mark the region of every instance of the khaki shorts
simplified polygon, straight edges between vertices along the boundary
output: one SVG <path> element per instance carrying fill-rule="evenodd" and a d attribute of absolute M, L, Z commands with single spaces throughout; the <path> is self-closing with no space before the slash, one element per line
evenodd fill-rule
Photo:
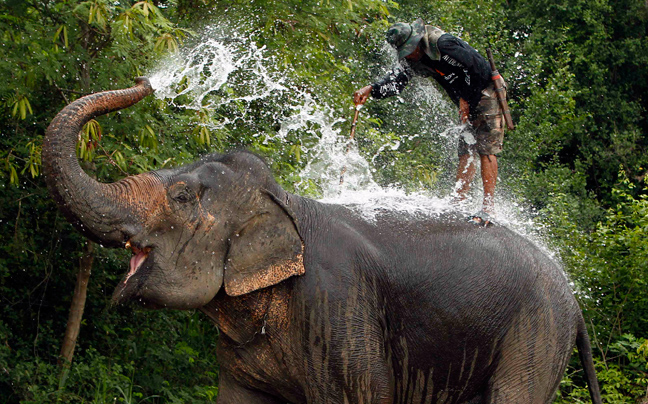
<path fill-rule="evenodd" d="M 458 153 L 459 156 L 477 153 L 481 155 L 495 155 L 501 152 L 502 148 L 505 128 L 503 114 L 496 97 L 494 83 L 492 83 L 482 91 L 482 97 L 470 121 L 469 130 L 465 131 L 459 138 Z M 502 93 L 506 96 L 506 90 Z"/>

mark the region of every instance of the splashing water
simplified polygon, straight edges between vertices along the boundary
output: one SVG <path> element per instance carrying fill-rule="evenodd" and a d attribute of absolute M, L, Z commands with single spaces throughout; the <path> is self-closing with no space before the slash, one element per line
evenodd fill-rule
<path fill-rule="evenodd" d="M 161 66 L 150 75 L 150 81 L 159 99 L 167 99 L 178 107 L 198 110 L 206 108 L 214 108 L 219 104 L 240 101 L 249 102 L 288 90 L 282 84 L 283 78 L 271 75 L 265 65 L 270 59 L 265 54 L 264 49 L 248 38 L 239 36 L 235 33 L 225 36 L 212 27 L 206 30 L 200 42 L 195 47 L 182 49 L 178 54 L 162 62 Z M 224 98 L 209 98 L 214 92 L 221 89 L 226 84 L 234 88 L 232 93 L 237 95 Z M 177 98 L 186 94 L 191 101 L 188 103 L 173 103 Z"/>
<path fill-rule="evenodd" d="M 156 98 L 173 100 L 182 95 L 189 95 L 191 102 L 183 107 L 197 110 L 203 107 L 203 101 L 206 95 L 213 91 L 220 89 L 227 81 L 228 77 L 235 68 L 231 53 L 225 44 L 209 38 L 205 43 L 200 44 L 186 54 L 182 53 L 175 57 L 166 61 L 162 67 L 150 77 L 151 84 L 156 90 Z M 187 82 L 187 86 L 183 89 L 176 87 L 183 80 Z"/>
<path fill-rule="evenodd" d="M 275 104 L 280 103 L 285 104 L 281 113 L 275 113 L 267 118 L 270 124 L 280 128 L 276 134 L 259 133 L 264 144 L 273 141 L 287 142 L 290 134 L 304 134 L 318 140 L 311 146 L 301 145 L 302 153 L 307 156 L 307 165 L 299 175 L 301 179 L 295 186 L 297 190 L 305 191 L 311 183 L 319 184 L 324 196 L 339 195 L 341 191 L 362 189 L 368 186 L 377 187 L 372 178 L 370 165 L 361 155 L 353 142 L 347 153 L 347 142 L 340 142 L 340 125 L 347 119 L 335 116 L 333 107 L 317 102 L 308 92 L 293 90 L 288 78 L 290 71 L 283 68 L 280 72 L 274 67 L 275 62 L 263 47 L 259 47 L 248 35 L 240 35 L 228 30 L 228 36 L 224 36 L 217 26 L 207 29 L 198 44 L 181 50 L 179 54 L 164 61 L 149 76 L 157 98 L 166 100 L 176 107 L 204 111 L 216 109 L 224 105 L 242 102 L 246 111 L 237 116 L 228 116 L 213 128 L 221 128 L 231 124 L 248 125 L 246 115 L 253 101 L 263 99 Z M 344 166 L 346 170 L 344 185 L 340 186 L 340 176 Z M 226 86 L 227 94 L 221 94 Z"/>
<path fill-rule="evenodd" d="M 347 205 L 371 221 L 379 211 L 385 209 L 401 211 L 413 215 L 438 215 L 444 212 L 462 210 L 467 214 L 477 209 L 481 202 L 480 180 L 475 181 L 469 201 L 458 206 L 452 204 L 453 194 L 447 192 L 454 186 L 454 171 L 456 167 L 456 138 L 466 127 L 456 123 L 453 109 L 443 100 L 440 92 L 427 80 L 414 80 L 410 87 L 415 87 L 390 102 L 407 104 L 413 120 L 419 119 L 422 133 L 433 128 L 437 130 L 431 147 L 436 147 L 446 158 L 445 196 L 433 195 L 428 191 L 408 192 L 395 187 L 381 187 L 374 180 L 372 175 L 376 158 L 383 150 L 400 148 L 400 141 L 386 141 L 369 160 L 364 158 L 353 141 L 347 150 L 348 138 L 341 134 L 341 124 L 350 118 L 336 116 L 332 107 L 320 104 L 307 92 L 293 90 L 289 82 L 290 71 L 276 69 L 275 60 L 247 34 L 243 35 L 228 30 L 226 35 L 216 26 L 207 29 L 197 45 L 181 50 L 178 55 L 162 62 L 149 76 L 157 98 L 166 100 L 177 107 L 197 110 L 214 109 L 226 104 L 242 102 L 246 109 L 240 116 L 227 118 L 218 125 L 246 124 L 246 113 L 252 101 L 263 99 L 286 104 L 283 112 L 266 118 L 280 128 L 275 135 L 260 133 L 265 143 L 272 141 L 286 141 L 291 133 L 307 133 L 317 140 L 312 146 L 301 146 L 308 163 L 299 175 L 300 180 L 294 186 L 301 193 L 313 183 L 319 184 L 322 191 L 321 202 Z M 538 227 L 520 205 L 505 196 L 506 192 L 500 184 L 497 196 L 498 222 L 533 240 L 537 245 L 544 246 Z M 382 50 L 385 67 L 395 63 L 391 48 L 385 46 Z M 401 134 L 411 140 L 419 134 Z M 344 180 L 340 184 L 340 176 L 344 169 Z"/>

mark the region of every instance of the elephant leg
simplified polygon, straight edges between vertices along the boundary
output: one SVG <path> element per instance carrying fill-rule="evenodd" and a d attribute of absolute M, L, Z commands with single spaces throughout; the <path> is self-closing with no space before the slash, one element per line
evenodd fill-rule
<path fill-rule="evenodd" d="M 265 393 L 247 388 L 239 384 L 226 373 L 221 370 L 219 378 L 219 386 L 217 400 L 217 404 L 239 404 L 243 403 L 250 404 L 284 404 L 286 400 L 280 400 Z"/>
<path fill-rule="evenodd" d="M 570 357 L 575 339 L 574 327 L 568 314 L 559 317 L 551 310 L 541 310 L 541 311 L 523 315 L 515 322 L 502 341 L 496 368 L 490 379 L 486 393 L 481 403 L 488 404 L 502 403 L 513 404 L 546 404 L 552 401 Z"/>

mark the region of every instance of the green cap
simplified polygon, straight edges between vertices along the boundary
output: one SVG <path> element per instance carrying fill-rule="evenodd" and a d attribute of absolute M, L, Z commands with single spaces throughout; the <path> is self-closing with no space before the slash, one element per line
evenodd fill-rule
<path fill-rule="evenodd" d="M 423 20 L 419 18 L 410 24 L 406 23 L 396 23 L 390 27 L 386 34 L 386 39 L 389 44 L 397 50 L 399 60 L 413 53 L 420 42 L 425 32 L 425 26 Z"/>

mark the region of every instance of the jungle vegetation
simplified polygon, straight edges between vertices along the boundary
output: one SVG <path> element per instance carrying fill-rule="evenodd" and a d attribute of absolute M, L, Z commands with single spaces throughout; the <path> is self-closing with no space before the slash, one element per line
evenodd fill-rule
<path fill-rule="evenodd" d="M 110 307 L 110 295 L 128 261 L 128 253 L 90 244 L 67 224 L 50 198 L 41 175 L 40 149 L 47 124 L 63 106 L 86 93 L 127 87 L 164 57 L 193 41 L 204 26 L 212 24 L 248 32 L 289 78 L 295 90 L 306 91 L 334 108 L 338 117 L 350 114 L 352 92 L 376 78 L 386 67 L 379 51 L 386 28 L 393 22 L 421 18 L 463 38 L 482 53 L 491 45 L 506 81 L 516 130 L 508 132 L 499 175 L 511 198 L 530 212 L 571 279 L 588 325 L 604 399 L 608 403 L 640 403 L 648 399 L 648 236 L 648 3 L 636 0 L 439 0 L 432 2 L 405 0 L 142 0 L 3 0 L 0 4 L 0 264 L 0 403 L 210 403 L 217 399 L 218 359 L 214 349 L 219 333 L 200 312 L 144 311 L 131 307 Z M 289 190 L 308 161 L 301 148 L 313 140 L 311 132 L 293 133 L 282 141 L 265 142 L 253 134 L 279 130 L 267 111 L 283 112 L 275 101 L 256 100 L 246 111 L 259 114 L 254 124 L 223 127 L 206 125 L 233 112 L 219 109 L 187 110 L 151 97 L 128 111 L 91 121 L 80 136 L 78 152 L 88 170 L 99 179 L 110 180 L 168 165 L 180 165 L 204 153 L 246 147 L 267 157 L 280 183 Z M 400 146 L 377 151 L 387 140 L 405 132 L 426 133 L 426 123 L 410 118 L 419 112 L 396 100 L 366 104 L 356 134 L 360 151 L 371 159 L 378 183 L 414 190 L 439 190 L 439 178 L 453 175 L 432 137 L 399 138 Z M 87 298 L 76 348 L 62 359 L 62 345 L 77 276 L 85 271 Z M 560 386 L 557 403 L 590 402 L 578 362 L 575 357 Z M 349 120 L 341 123 L 340 134 L 348 134 Z M 307 193 L 317 196 L 316 185 Z"/>

